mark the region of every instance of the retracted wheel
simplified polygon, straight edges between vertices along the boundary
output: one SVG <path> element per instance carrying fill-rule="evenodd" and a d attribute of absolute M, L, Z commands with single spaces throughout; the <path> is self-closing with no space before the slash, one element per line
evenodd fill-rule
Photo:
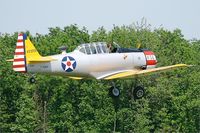
<path fill-rule="evenodd" d="M 141 99 L 145 94 L 144 88 L 140 86 L 136 86 L 138 87 L 135 87 L 133 91 L 133 95 L 135 99 Z"/>
<path fill-rule="evenodd" d="M 111 96 L 115 97 L 119 97 L 120 93 L 120 90 L 117 88 L 113 86 L 110 88 L 110 92 Z"/>
<path fill-rule="evenodd" d="M 34 83 L 36 82 L 36 79 L 33 77 L 32 76 L 29 80 L 29 82 L 33 84 Z"/>

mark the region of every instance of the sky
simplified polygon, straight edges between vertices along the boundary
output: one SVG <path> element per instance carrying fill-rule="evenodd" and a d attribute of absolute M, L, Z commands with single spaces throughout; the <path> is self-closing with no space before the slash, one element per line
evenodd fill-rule
<path fill-rule="evenodd" d="M 109 30 L 113 29 L 113 25 L 120 26 L 125 25 L 129 25 L 137 22 L 141 22 L 142 18 L 146 19 L 148 24 L 151 24 L 151 28 L 153 29 L 161 27 L 172 31 L 177 28 L 181 29 L 182 33 L 186 39 L 200 39 L 200 0 L 0 0 L 0 33 L 11 33 L 29 30 L 32 34 L 38 33 L 43 34 L 48 34 L 48 28 L 57 26 L 62 28 L 71 24 L 76 24 L 80 27 L 85 26 L 88 30 L 90 34 L 97 29 L 102 26 Z"/>

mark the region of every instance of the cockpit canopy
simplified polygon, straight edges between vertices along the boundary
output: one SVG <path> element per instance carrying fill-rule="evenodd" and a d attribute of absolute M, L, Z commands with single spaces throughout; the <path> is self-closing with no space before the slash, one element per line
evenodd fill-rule
<path fill-rule="evenodd" d="M 79 50 L 78 51 L 83 53 L 86 54 L 90 55 L 91 54 L 98 54 L 109 53 L 109 49 L 107 48 L 107 44 L 104 42 L 96 42 L 94 43 L 90 43 L 82 44 L 75 49 L 75 50 Z"/>
<path fill-rule="evenodd" d="M 147 50 L 149 49 L 133 48 L 121 48 L 118 44 L 114 42 L 115 43 L 108 43 L 108 44 L 105 42 L 95 42 L 93 43 L 87 43 L 79 45 L 75 50 L 76 51 L 81 52 L 81 53 L 89 55 L 94 54 L 98 54 L 113 53 L 125 53 L 138 52 L 142 52 L 146 50 Z"/>

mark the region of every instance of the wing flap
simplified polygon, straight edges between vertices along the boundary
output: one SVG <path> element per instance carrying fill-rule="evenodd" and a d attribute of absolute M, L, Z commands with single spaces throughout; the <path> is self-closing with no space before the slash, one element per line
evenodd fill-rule
<path fill-rule="evenodd" d="M 169 66 L 155 68 L 144 70 L 137 69 L 135 70 L 131 70 L 119 73 L 105 77 L 103 78 L 107 80 L 119 78 L 126 78 L 138 75 L 143 75 L 155 72 L 159 72 L 167 70 L 169 70 L 181 67 L 188 67 L 191 65 L 183 64 L 178 64 Z"/>

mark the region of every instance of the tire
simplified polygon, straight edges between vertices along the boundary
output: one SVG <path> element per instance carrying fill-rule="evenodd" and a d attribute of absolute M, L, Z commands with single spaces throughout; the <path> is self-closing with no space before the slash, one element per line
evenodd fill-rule
<path fill-rule="evenodd" d="M 147 68 L 147 66 L 145 65 L 143 66 L 141 66 L 142 71 L 143 70 L 146 70 Z"/>
<path fill-rule="evenodd" d="M 133 91 L 133 95 L 135 99 L 142 99 L 140 98 L 144 97 L 145 93 L 144 88 L 140 86 L 136 86 L 138 87 L 135 87 Z"/>
<path fill-rule="evenodd" d="M 32 76 L 29 80 L 30 83 L 32 84 L 36 82 L 35 78 L 33 77 Z"/>
<path fill-rule="evenodd" d="M 110 95 L 113 97 L 119 97 L 120 93 L 120 90 L 119 89 L 115 87 L 111 87 L 110 90 Z"/>

